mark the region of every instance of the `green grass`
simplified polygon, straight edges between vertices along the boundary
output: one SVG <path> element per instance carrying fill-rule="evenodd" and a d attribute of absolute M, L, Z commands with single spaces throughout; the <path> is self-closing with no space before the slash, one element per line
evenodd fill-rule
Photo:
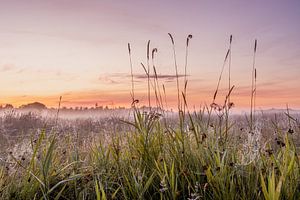
<path fill-rule="evenodd" d="M 162 117 L 155 112 L 144 114 L 135 108 L 134 113 L 134 121 L 129 122 L 134 129 L 123 134 L 111 136 L 110 142 L 102 140 L 90 144 L 88 148 L 76 144 L 72 139 L 54 134 L 42 132 L 37 140 L 32 143 L 32 157 L 24 160 L 14 159 L 16 163 L 13 172 L 8 172 L 2 167 L 0 171 L 0 191 L 1 199 L 188 199 L 300 199 L 300 172 L 299 159 L 291 135 L 283 132 L 285 146 L 272 149 L 272 153 L 267 153 L 265 148 L 260 148 L 253 158 L 242 150 L 243 143 L 238 143 L 234 137 L 230 137 L 225 141 L 221 141 L 218 128 L 207 128 L 205 120 L 199 121 L 200 116 L 191 115 L 189 121 L 184 122 L 194 128 L 181 133 L 180 126 L 170 128 Z M 219 126 L 218 117 L 212 123 Z M 222 124 L 223 129 L 226 124 Z"/>

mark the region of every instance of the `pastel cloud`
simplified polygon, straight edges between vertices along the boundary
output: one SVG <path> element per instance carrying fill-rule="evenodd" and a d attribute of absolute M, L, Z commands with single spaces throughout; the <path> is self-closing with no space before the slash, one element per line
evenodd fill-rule
<path fill-rule="evenodd" d="M 66 104 L 74 105 L 78 104 L 93 105 L 96 101 L 119 104 L 130 105 L 130 83 L 131 79 L 127 47 L 129 41 L 132 45 L 132 52 L 134 76 L 137 96 L 143 104 L 146 99 L 146 76 L 139 62 L 145 63 L 147 39 L 151 39 L 151 46 L 159 49 L 155 59 L 160 83 L 165 85 L 169 104 L 176 106 L 176 78 L 174 71 L 173 49 L 167 32 L 174 33 L 175 45 L 181 89 L 183 84 L 186 36 L 192 32 L 194 36 L 189 45 L 188 75 L 188 97 L 190 106 L 210 102 L 215 89 L 221 65 L 228 47 L 228 36 L 233 33 L 232 82 L 235 86 L 232 98 L 238 106 L 249 107 L 249 100 L 253 43 L 255 38 L 259 40 L 256 64 L 258 72 L 258 81 L 257 104 L 263 106 L 275 106 L 282 107 L 284 103 L 291 103 L 296 107 L 300 108 L 300 86 L 299 82 L 300 64 L 299 54 L 300 50 L 298 20 L 300 16 L 298 1 L 250 1 L 252 2 L 233 0 L 227 2 L 199 1 L 141 1 L 125 0 L 121 2 L 91 0 L 87 1 L 46 0 L 42 1 L 31 0 L 23 1 L 13 0 L 2 2 L 0 12 L 4 20 L 0 20 L 0 96 L 1 102 L 18 104 L 39 100 L 55 107 L 59 96 L 63 94 Z M 222 102 L 227 90 L 227 66 L 222 81 L 218 101 Z"/>

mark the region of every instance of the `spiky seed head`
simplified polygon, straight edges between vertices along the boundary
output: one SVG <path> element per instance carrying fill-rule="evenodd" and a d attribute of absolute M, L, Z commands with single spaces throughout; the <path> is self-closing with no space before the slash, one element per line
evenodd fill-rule
<path fill-rule="evenodd" d="M 230 35 L 230 45 L 232 42 L 232 35 Z"/>
<path fill-rule="evenodd" d="M 157 48 L 153 48 L 155 49 L 152 49 L 152 60 L 154 57 L 154 53 L 157 53 Z"/>
<path fill-rule="evenodd" d="M 190 38 L 191 40 L 193 36 L 190 34 L 189 34 L 187 38 L 186 45 L 187 47 L 189 43 Z"/>
<path fill-rule="evenodd" d="M 256 52 L 257 48 L 257 39 L 255 39 L 254 52 Z"/>
<path fill-rule="evenodd" d="M 59 105 L 61 103 L 62 97 L 61 95 L 59 99 Z"/>
<path fill-rule="evenodd" d="M 174 44 L 174 40 L 171 34 L 172 33 L 168 33 L 168 34 L 171 39 L 173 46 Z"/>
<path fill-rule="evenodd" d="M 128 49 L 129 55 L 131 52 L 131 50 L 130 43 L 128 43 Z"/>
<path fill-rule="evenodd" d="M 254 76 L 256 80 L 257 77 L 257 71 L 255 67 Z"/>
<path fill-rule="evenodd" d="M 134 106 L 134 105 L 139 103 L 139 100 L 137 99 L 135 99 L 133 100 L 131 105 Z"/>
<path fill-rule="evenodd" d="M 229 102 L 228 105 L 229 110 L 230 108 L 234 107 L 234 103 L 233 102 Z"/>
<path fill-rule="evenodd" d="M 215 110 L 219 108 L 219 105 L 215 103 L 211 103 L 210 106 L 211 108 Z"/>
<path fill-rule="evenodd" d="M 149 61 L 150 48 L 150 40 L 148 40 L 147 47 L 147 58 Z"/>

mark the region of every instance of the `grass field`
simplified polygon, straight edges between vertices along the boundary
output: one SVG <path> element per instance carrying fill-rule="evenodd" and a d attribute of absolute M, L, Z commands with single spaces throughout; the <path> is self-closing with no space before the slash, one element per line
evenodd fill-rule
<path fill-rule="evenodd" d="M 282 113 L 273 114 L 255 111 L 256 81 L 256 73 L 255 62 L 253 62 L 251 110 L 246 116 L 230 114 L 232 107 L 230 95 L 235 86 L 229 84 L 228 93 L 224 99 L 224 105 L 219 105 L 215 102 L 224 68 L 228 63 L 231 56 L 230 47 L 227 52 L 212 103 L 196 111 L 190 111 L 186 99 L 188 84 L 186 73 L 183 89 L 179 86 L 176 59 L 176 53 L 174 47 L 174 57 L 177 80 L 178 113 L 169 113 L 164 108 L 164 86 L 160 85 L 155 66 L 143 65 L 148 81 L 147 92 L 154 94 L 156 102 L 146 102 L 152 104 L 151 108 L 139 108 L 138 102 L 134 95 L 134 83 L 132 79 L 132 107 L 129 111 L 131 116 L 118 118 L 110 116 L 100 119 L 69 120 L 60 118 L 57 111 L 57 116 L 52 118 L 44 118 L 34 114 L 16 114 L 8 112 L 1 117 L 1 127 L 0 194 L 1 199 L 121 199 L 265 199 L 269 200 L 286 199 L 300 199 L 300 129 L 299 114 L 291 113 L 289 109 Z M 147 57 L 149 62 L 151 52 L 148 41 Z M 153 68 L 154 74 L 150 75 L 149 67 Z M 192 37 L 190 34 L 187 38 L 187 45 Z M 170 33 L 171 42 L 174 46 L 174 39 Z M 254 61 L 257 44 L 255 40 Z M 131 59 L 131 50 L 128 44 L 129 55 Z M 157 50 L 152 49 L 152 58 Z"/>
<path fill-rule="evenodd" d="M 300 190 L 299 143 L 299 122 L 295 121 L 283 114 L 275 116 L 266 114 L 258 116 L 260 124 L 254 133 L 250 133 L 246 120 L 234 115 L 230 120 L 233 126 L 225 138 L 224 124 L 220 124 L 220 117 L 212 116 L 209 125 L 207 115 L 201 112 L 197 112 L 186 116 L 182 127 L 175 123 L 177 119 L 172 119 L 170 125 L 167 119 L 154 111 L 146 113 L 136 109 L 134 113 L 134 120 L 127 122 L 123 122 L 119 119 L 106 118 L 105 120 L 94 122 L 88 119 L 81 121 L 63 121 L 59 123 L 60 131 L 56 129 L 46 131 L 39 128 L 40 131 L 17 136 L 18 140 L 11 136 L 12 143 L 2 144 L 2 155 L 0 175 L 1 199 L 122 199 L 265 199 L 299 199 Z M 115 129 L 108 129 L 112 124 L 116 124 Z M 97 123 L 104 125 L 97 130 Z"/>

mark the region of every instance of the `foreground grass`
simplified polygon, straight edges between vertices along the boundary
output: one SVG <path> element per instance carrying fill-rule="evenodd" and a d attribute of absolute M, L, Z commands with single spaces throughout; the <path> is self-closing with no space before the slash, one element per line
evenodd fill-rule
<path fill-rule="evenodd" d="M 0 168 L 0 199 L 7 199 L 271 199 L 300 199 L 300 170 L 299 159 L 292 135 L 299 135 L 298 124 L 293 127 L 293 133 L 285 132 L 279 132 L 275 142 L 269 141 L 262 143 L 258 136 L 259 132 L 247 133 L 246 139 L 240 139 L 229 131 L 219 118 L 213 120 L 209 123 L 202 112 L 191 115 L 181 116 L 179 126 L 169 126 L 167 120 L 157 112 L 143 113 L 135 108 L 134 115 L 134 120 L 126 123 L 133 127 L 132 131 L 123 132 L 113 134 L 108 137 L 84 144 L 74 135 L 60 135 L 54 131 L 50 133 L 43 131 L 38 136 L 31 139 L 31 157 L 15 158 L 12 154 L 10 163 Z"/>
<path fill-rule="evenodd" d="M 186 72 L 188 52 L 188 44 L 193 35 L 188 35 L 186 45 L 185 75 L 184 88 L 181 98 L 178 76 L 174 38 L 169 34 L 173 47 L 177 86 L 178 116 L 175 120 L 168 117 L 164 110 L 156 69 L 153 63 L 154 76 L 150 75 L 150 40 L 147 45 L 147 68 L 142 64 L 148 79 L 148 103 L 151 108 L 150 91 L 150 78 L 154 77 L 152 86 L 156 99 L 157 108 L 144 112 L 136 107 L 137 100 L 134 96 L 134 85 L 132 68 L 130 43 L 128 46 L 131 68 L 132 83 L 133 121 L 122 121 L 132 129 L 116 128 L 114 123 L 111 134 L 100 134 L 96 137 L 79 135 L 74 128 L 74 133 L 63 134 L 58 130 L 45 129 L 37 135 L 33 135 L 29 143 L 24 142 L 19 151 L 10 152 L 8 158 L 0 160 L 0 199 L 42 199 L 46 200 L 71 199 L 185 199 L 193 200 L 200 199 L 265 199 L 269 200 L 286 199 L 300 199 L 300 158 L 298 154 L 299 150 L 300 126 L 299 121 L 290 115 L 287 107 L 285 128 L 280 127 L 282 122 L 278 121 L 276 116 L 266 127 L 260 127 L 264 122 L 263 118 L 257 119 L 255 115 L 256 75 L 256 69 L 253 61 L 252 79 L 251 110 L 250 117 L 242 120 L 246 122 L 242 128 L 230 119 L 229 112 L 233 104 L 230 100 L 230 95 L 234 87 L 230 82 L 230 71 L 228 92 L 223 107 L 215 102 L 224 68 L 228 57 L 230 69 L 232 35 L 230 38 L 230 46 L 226 54 L 212 104 L 198 113 L 189 114 L 186 100 L 187 78 Z M 152 51 L 152 62 L 157 51 L 155 47 Z M 56 127 L 59 113 L 58 109 L 54 125 Z M 257 42 L 255 39 L 254 56 L 254 62 Z M 166 96 L 164 85 L 162 93 Z M 7 121 L 12 123 L 10 116 Z M 20 123 L 25 120 L 15 120 Z"/>

